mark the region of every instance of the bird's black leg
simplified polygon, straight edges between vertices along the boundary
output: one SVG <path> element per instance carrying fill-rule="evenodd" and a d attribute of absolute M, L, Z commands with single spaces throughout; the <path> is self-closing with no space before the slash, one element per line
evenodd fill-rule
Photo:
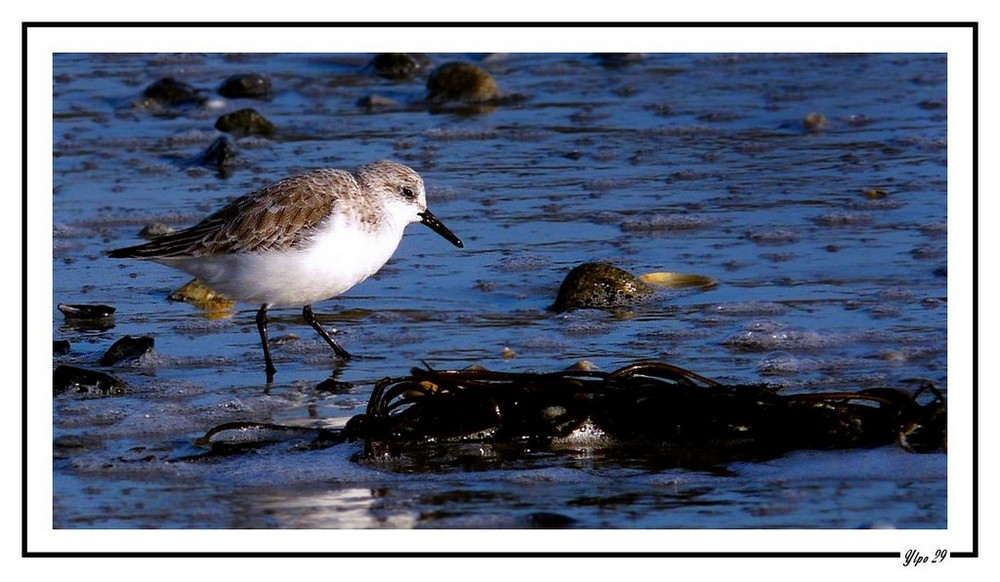
<path fill-rule="evenodd" d="M 269 348 L 267 334 L 267 318 L 266 314 L 267 308 L 267 304 L 263 304 L 256 316 L 256 321 L 264 354 L 265 362 L 266 381 L 269 383 L 272 382 L 276 369 L 273 364 Z"/>
<path fill-rule="evenodd" d="M 323 337 L 341 359 L 346 360 L 350 359 L 351 355 L 334 340 L 331 336 L 321 325 L 316 318 L 312 310 L 311 305 L 305 305 L 302 312 L 304 320 Z"/>

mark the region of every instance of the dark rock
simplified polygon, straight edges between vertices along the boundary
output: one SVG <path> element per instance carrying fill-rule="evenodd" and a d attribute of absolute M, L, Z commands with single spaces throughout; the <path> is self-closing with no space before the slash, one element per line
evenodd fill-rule
<path fill-rule="evenodd" d="M 115 312 L 115 308 L 106 305 L 98 304 L 58 304 L 57 309 L 64 314 L 66 319 L 102 319 L 112 317 Z"/>
<path fill-rule="evenodd" d="M 569 272 L 561 285 L 555 302 L 551 309 L 560 312 L 575 308 L 612 309 L 633 306 L 654 295 L 653 288 L 626 271 L 607 263 L 592 262 L 579 265 Z"/>
<path fill-rule="evenodd" d="M 275 130 L 275 126 L 258 112 L 250 107 L 220 116 L 214 127 L 218 130 L 240 136 L 247 135 L 271 135 Z"/>
<path fill-rule="evenodd" d="M 497 84 L 491 75 L 479 67 L 470 63 L 458 62 L 451 62 L 438 67 L 431 75 L 427 83 L 428 94 L 427 100 L 434 103 L 440 103 L 454 101 L 472 103 L 487 101 L 497 98 L 499 93 Z"/>
<path fill-rule="evenodd" d="M 316 386 L 316 390 L 322 392 L 333 394 L 342 394 L 350 392 L 354 387 L 354 383 L 337 380 L 331 377 L 321 382 Z"/>
<path fill-rule="evenodd" d="M 53 340 L 53 355 L 58 356 L 68 354 L 71 350 L 71 343 L 67 340 Z"/>
<path fill-rule="evenodd" d="M 57 395 L 65 393 L 100 395 L 113 395 L 122 394 L 127 388 L 127 384 L 105 373 L 66 365 L 60 365 L 53 371 L 53 394 Z"/>
<path fill-rule="evenodd" d="M 155 81 L 144 90 L 143 96 L 160 104 L 170 106 L 178 106 L 203 102 L 207 99 L 202 91 L 188 84 L 170 77 Z"/>
<path fill-rule="evenodd" d="M 411 78 L 429 67 L 431 63 L 430 58 L 422 54 L 396 53 L 382 53 L 377 55 L 370 61 L 369 65 L 379 77 L 394 80 L 403 80 Z"/>
<path fill-rule="evenodd" d="M 205 151 L 191 160 L 191 164 L 200 166 L 209 167 L 221 170 L 230 168 L 235 164 L 238 153 L 236 146 L 232 139 L 227 135 L 223 135 L 214 140 Z"/>
<path fill-rule="evenodd" d="M 103 446 L 103 440 L 98 436 L 90 434 L 69 434 L 62 435 L 53 439 L 53 458 L 58 459 L 66 459 L 78 454 L 98 450 Z"/>
<path fill-rule="evenodd" d="M 265 98 L 270 96 L 272 91 L 272 85 L 270 79 L 260 74 L 254 73 L 234 75 L 225 80 L 219 89 L 219 94 L 228 98 Z"/>
<path fill-rule="evenodd" d="M 136 359 L 149 352 L 153 349 L 154 341 L 152 337 L 141 337 L 125 336 L 114 343 L 105 353 L 99 361 L 99 365 L 104 366 L 111 366 L 122 361 Z"/>

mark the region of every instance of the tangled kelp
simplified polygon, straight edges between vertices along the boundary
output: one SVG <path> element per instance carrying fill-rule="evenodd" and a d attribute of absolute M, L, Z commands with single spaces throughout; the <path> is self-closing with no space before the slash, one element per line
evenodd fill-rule
<path fill-rule="evenodd" d="M 216 451 L 248 448 L 287 439 L 307 440 L 308 448 L 328 446 L 346 441 L 363 441 L 366 460 L 418 455 L 430 448 L 446 456 L 449 445 L 457 450 L 466 445 L 511 446 L 535 452 L 564 446 L 640 450 L 647 456 L 696 458 L 700 455 L 713 461 L 770 458 L 795 449 L 826 449 L 881 446 L 896 443 L 913 453 L 946 449 L 946 406 L 944 396 L 928 381 L 913 392 L 894 388 L 874 388 L 857 391 L 787 394 L 767 385 L 724 385 L 681 368 L 658 362 L 638 362 L 608 373 L 592 370 L 569 370 L 551 373 L 508 373 L 477 369 L 450 371 L 414 368 L 410 376 L 383 379 L 374 386 L 365 414 L 353 417 L 343 429 L 304 429 L 257 423 L 235 423 L 214 428 L 200 442 Z"/>

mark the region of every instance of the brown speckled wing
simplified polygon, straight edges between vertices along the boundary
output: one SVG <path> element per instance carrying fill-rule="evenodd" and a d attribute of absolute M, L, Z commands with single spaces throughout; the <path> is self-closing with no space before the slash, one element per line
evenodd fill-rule
<path fill-rule="evenodd" d="M 318 170 L 284 179 L 237 199 L 192 227 L 159 238 L 143 245 L 110 251 L 112 257 L 152 258 L 163 259 L 222 254 L 229 254 L 298 248 L 308 240 L 312 232 L 330 212 L 339 199 L 356 195 L 359 188 L 350 173 L 338 170 Z"/>

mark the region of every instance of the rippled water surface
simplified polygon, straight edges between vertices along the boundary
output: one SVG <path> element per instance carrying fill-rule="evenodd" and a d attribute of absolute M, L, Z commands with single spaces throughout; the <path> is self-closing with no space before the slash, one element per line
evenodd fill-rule
<path fill-rule="evenodd" d="M 894 446 L 858 451 L 803 451 L 761 463 L 743 462 L 705 469 L 652 469 L 587 450 L 533 457 L 513 465 L 412 472 L 357 461 L 355 445 L 300 451 L 278 446 L 209 462 L 173 462 L 198 451 L 195 441 L 216 424 L 247 420 L 330 428 L 363 411 L 374 382 L 426 363 L 442 370 L 476 364 L 500 371 L 557 371 L 584 358 L 608 371 L 638 359 L 658 359 L 726 383 L 774 382 L 791 391 L 854 390 L 920 377 L 946 390 L 946 58 L 942 55 L 647 55 L 623 60 L 589 55 L 429 55 L 435 65 L 463 59 L 490 70 L 507 99 L 494 108 L 433 110 L 423 105 L 426 74 L 404 82 L 381 79 L 365 68 L 372 55 L 58 55 L 54 58 L 53 334 L 72 348 L 53 362 L 104 370 L 129 384 L 124 395 L 101 398 L 61 395 L 54 398 L 54 525 L 59 528 L 459 527 L 707 528 L 942 528 L 946 526 L 945 454 L 914 455 Z M 377 275 L 340 297 L 313 306 L 346 349 L 360 356 L 342 368 L 331 391 L 332 354 L 293 309 L 271 312 L 277 380 L 266 386 L 252 305 L 218 318 L 165 298 L 190 278 L 160 265 L 107 259 L 102 251 L 139 242 L 138 231 L 151 221 L 186 227 L 235 196 L 302 169 L 352 167 L 382 157 L 402 161 L 424 175 L 431 210 L 467 243 L 458 250 L 421 225 L 410 226 L 396 255 Z M 632 311 L 548 311 L 568 269 L 588 260 L 608 260 L 635 273 L 671 271 L 711 276 L 720 283 L 710 290 L 669 293 Z M 218 115 L 251 106 L 277 126 L 274 135 L 236 138 L 237 162 L 225 173 L 190 163 L 221 134 L 213 126 Z M 167 76 L 206 90 L 206 103 L 159 110 L 142 105 L 143 88 Z M 214 92 L 228 76 L 251 71 L 270 77 L 275 91 L 268 100 L 224 99 Z M 153 337 L 156 349 L 139 360 L 102 368 L 96 362 L 113 342 L 124 335 Z M 102 303 L 118 309 L 111 324 L 92 328 L 64 320 L 57 303 Z M 358 103 L 373 94 L 393 100 L 392 106 L 371 108 Z M 815 111 L 826 124 L 810 132 L 803 120 Z"/>

